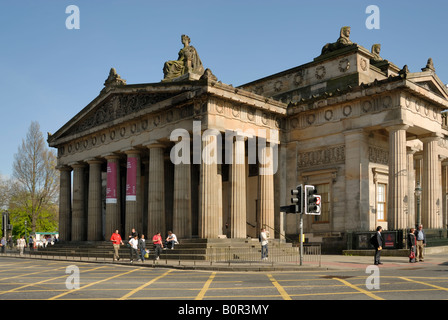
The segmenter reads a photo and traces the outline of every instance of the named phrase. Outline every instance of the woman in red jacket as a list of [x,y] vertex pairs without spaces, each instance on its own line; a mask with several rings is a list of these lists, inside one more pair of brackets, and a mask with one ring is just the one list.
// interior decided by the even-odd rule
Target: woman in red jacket
[[163,247],[162,238],[161,239],[161,234],[162,233],[158,232],[153,236],[152,242],[153,241],[154,248],[155,252],[155,260],[159,260],[160,254]]

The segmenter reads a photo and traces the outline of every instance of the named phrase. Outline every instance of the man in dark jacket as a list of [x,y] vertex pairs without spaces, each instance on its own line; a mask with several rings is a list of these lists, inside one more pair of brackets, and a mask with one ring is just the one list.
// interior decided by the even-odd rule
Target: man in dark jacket
[[374,242],[373,244],[375,248],[375,252],[374,263],[376,265],[382,265],[380,258],[382,249],[383,241],[381,234],[382,230],[382,227],[380,226],[377,227],[376,237],[374,238]]

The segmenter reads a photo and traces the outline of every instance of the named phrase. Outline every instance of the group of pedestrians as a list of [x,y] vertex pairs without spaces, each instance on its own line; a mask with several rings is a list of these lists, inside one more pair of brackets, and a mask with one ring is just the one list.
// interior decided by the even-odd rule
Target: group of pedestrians
[[[412,263],[420,262],[424,262],[424,248],[426,245],[426,236],[423,230],[423,226],[419,225],[417,229],[413,228],[410,228],[410,231],[407,236],[407,245],[409,249],[409,262]],[[383,239],[381,234],[383,230],[381,226],[378,226],[375,235],[371,239],[371,243],[375,249],[374,261],[374,265],[382,265],[381,258],[381,254],[383,247]]]
[[[136,260],[144,262],[145,260],[149,258],[149,251],[146,245],[146,240],[144,234],[139,235],[137,231],[133,228],[126,244],[130,251],[130,262],[132,263]],[[174,250],[174,245],[179,243],[175,234],[171,231],[168,231],[168,236],[165,241],[165,247],[162,239],[161,234],[162,233],[158,232],[153,236],[152,241],[154,253],[154,260],[159,260],[161,252],[167,247]],[[119,261],[120,259],[119,252],[120,246],[125,245],[119,233],[119,230],[115,230],[115,233],[111,235],[110,241],[112,241],[114,250],[114,254],[113,261]]]

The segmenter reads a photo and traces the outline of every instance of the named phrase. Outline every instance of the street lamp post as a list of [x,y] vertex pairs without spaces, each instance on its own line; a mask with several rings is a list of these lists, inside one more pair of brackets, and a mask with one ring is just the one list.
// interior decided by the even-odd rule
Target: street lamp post
[[419,180],[415,189],[415,194],[417,198],[417,225],[418,227],[421,223],[420,206],[420,198],[422,191]]

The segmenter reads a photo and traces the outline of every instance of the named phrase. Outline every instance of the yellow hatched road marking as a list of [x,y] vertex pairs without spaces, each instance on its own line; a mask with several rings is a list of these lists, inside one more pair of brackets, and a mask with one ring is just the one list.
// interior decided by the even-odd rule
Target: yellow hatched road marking
[[[67,275],[65,274],[62,276],[60,276],[44,280],[38,282],[32,283],[18,287],[15,288],[7,291],[0,292],[0,295],[3,294],[14,292],[21,289],[34,286],[47,282],[65,277],[66,279]],[[92,271],[101,268],[103,268],[103,266],[101,267],[94,268],[90,270],[87,271]]]
[[435,288],[439,290],[448,291],[448,288],[446,288],[435,285],[429,283],[421,282],[423,281],[418,281],[403,277],[401,277],[399,278],[407,281],[416,283],[428,286]]
[[169,274],[169,273],[173,271],[174,270],[169,270],[163,274],[153,279],[141,286],[131,291],[127,294],[120,298],[118,299],[120,300],[124,300],[128,298],[137,292],[152,284],[153,283]]
[[204,298],[205,294],[209,288],[210,285],[214,278],[216,274],[216,272],[213,272],[208,279],[199,293],[196,297],[195,300],[202,300]]
[[[118,274],[114,276],[104,279],[94,282],[74,290],[69,290],[61,294],[48,299],[49,300],[54,300],[64,296],[71,293],[75,291],[77,292],[81,290],[92,286],[109,280],[134,272],[141,269],[133,269],[127,272]],[[91,271],[93,270],[88,270]]]
[[287,293],[283,287],[279,284],[271,274],[267,274],[267,275],[272,283],[276,288],[279,292],[285,301],[286,300],[292,300],[292,299]]
[[360,292],[365,294],[370,297],[377,300],[384,300],[384,299],[372,293],[367,290],[365,290],[354,285],[350,283],[349,282],[339,278],[334,278],[332,279],[337,280],[343,283],[349,287],[354,289]]

